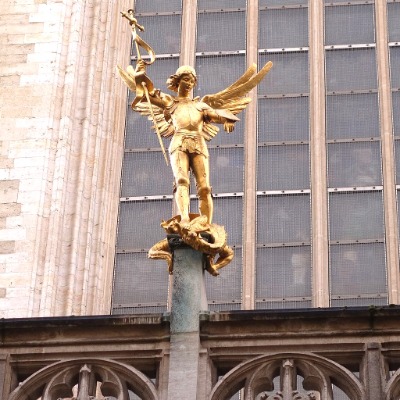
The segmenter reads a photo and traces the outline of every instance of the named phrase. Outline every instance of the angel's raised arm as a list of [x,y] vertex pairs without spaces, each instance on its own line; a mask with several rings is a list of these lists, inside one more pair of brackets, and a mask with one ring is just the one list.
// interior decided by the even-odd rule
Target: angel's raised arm
[[130,65],[124,70],[119,66],[117,66],[118,73],[131,91],[136,92],[136,96],[132,103],[133,110],[139,102],[147,102],[143,85],[145,85],[148,91],[150,102],[154,105],[164,110],[172,101],[171,96],[163,93],[159,90],[155,89],[152,81],[146,74],[146,65],[143,60],[139,60],[135,69]]

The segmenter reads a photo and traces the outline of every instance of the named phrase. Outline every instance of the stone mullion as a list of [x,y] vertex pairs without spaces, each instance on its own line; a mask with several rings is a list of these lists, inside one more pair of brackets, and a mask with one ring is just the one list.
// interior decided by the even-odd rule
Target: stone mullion
[[[256,209],[257,199],[256,194],[257,162],[257,88],[255,88],[248,94],[252,101],[247,107],[245,119],[244,152],[244,197],[243,202],[244,206],[243,217],[243,266],[242,289],[242,309],[255,309],[255,287],[256,265]],[[247,31],[246,44],[246,59],[248,67],[254,63],[258,63],[258,0],[254,0],[247,3],[247,14],[246,27]]]
[[384,399],[384,392],[385,374],[382,355],[381,344],[372,342],[365,345],[365,352],[361,367],[361,376],[364,383],[367,397],[366,400],[377,400]]
[[386,0],[375,0],[375,7],[376,33],[376,52],[378,76],[378,82],[380,121],[382,156],[383,179],[384,185],[383,195],[384,201],[384,211],[386,254],[388,282],[388,299],[390,304],[399,304],[400,300],[400,295],[399,290],[400,284],[399,261],[398,223],[395,174],[395,164],[392,113],[392,108],[391,87],[389,65],[388,33],[387,4]]
[[10,355],[8,354],[1,354],[0,357],[0,394],[3,398],[7,399],[11,391],[12,381],[13,379],[12,374],[13,376],[12,369],[10,363]]
[[197,0],[182,0],[182,25],[180,63],[180,65],[188,65],[195,66],[196,33],[197,29]]
[[310,44],[309,48],[310,82],[310,147],[311,169],[311,207],[312,229],[312,247],[313,251],[312,264],[312,307],[329,307],[329,281],[328,258],[328,218],[327,177],[327,159],[325,119],[326,115],[324,51],[324,2],[320,0],[310,0],[309,5],[309,36]]

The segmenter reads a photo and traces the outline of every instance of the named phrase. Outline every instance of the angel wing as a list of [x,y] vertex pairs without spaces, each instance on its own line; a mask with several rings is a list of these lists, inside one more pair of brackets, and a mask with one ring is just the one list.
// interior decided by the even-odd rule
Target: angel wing
[[[269,61],[257,74],[257,66],[254,62],[243,75],[231,85],[227,88],[217,93],[204,96],[200,101],[213,108],[218,115],[225,118],[229,121],[231,126],[226,127],[224,123],[224,128],[228,133],[233,131],[232,121],[235,122],[240,119],[235,116],[244,109],[251,100],[251,98],[244,96],[249,92],[262,80],[272,67],[272,62]],[[203,126],[203,135],[208,140],[212,139],[219,131],[218,127],[207,121]]]
[[249,97],[245,97],[246,94],[252,90],[255,86],[259,84],[272,67],[273,63],[269,60],[257,74],[257,65],[253,64],[240,78],[227,88],[217,93],[205,96],[200,100],[216,110],[225,110],[229,113],[230,112],[235,115],[241,112],[251,100]]
[[[162,109],[154,105],[152,106],[155,119],[154,122],[151,115],[150,104],[147,102],[140,102],[133,107],[133,110],[140,113],[142,115],[147,116],[148,120],[149,120],[157,124],[161,136],[167,138],[173,135],[175,131],[173,126],[170,122],[165,119],[164,112]],[[155,131],[155,127],[153,124],[153,128]]]

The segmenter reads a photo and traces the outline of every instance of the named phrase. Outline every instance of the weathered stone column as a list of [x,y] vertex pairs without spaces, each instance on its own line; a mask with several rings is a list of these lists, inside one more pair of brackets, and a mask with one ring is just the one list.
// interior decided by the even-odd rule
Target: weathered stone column
[[0,357],[0,396],[3,400],[4,399],[8,398],[8,396],[11,390],[11,383],[12,379],[11,370],[9,362],[9,355],[1,354]]
[[384,398],[383,393],[383,382],[385,382],[383,367],[382,362],[381,347],[379,343],[367,343],[365,347],[365,355],[363,360],[362,369],[362,375],[366,390],[368,400],[378,400]]
[[172,296],[170,329],[171,333],[170,348],[169,382],[168,387],[168,400],[185,399],[196,399],[199,371],[200,344],[199,333],[199,313],[207,310],[207,302],[204,281],[204,257],[202,253],[195,250],[183,243],[177,235],[169,235],[169,245],[173,253],[173,271]]

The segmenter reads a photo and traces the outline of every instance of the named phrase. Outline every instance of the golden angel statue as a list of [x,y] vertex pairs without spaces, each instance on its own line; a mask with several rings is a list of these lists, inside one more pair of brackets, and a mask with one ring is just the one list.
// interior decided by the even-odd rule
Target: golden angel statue
[[[135,33],[134,37],[138,54],[138,60],[135,70],[131,65],[125,70],[118,66],[119,74],[131,91],[136,91],[136,96],[132,104],[132,109],[153,120],[160,142],[162,137],[171,139],[168,151],[174,179],[175,200],[179,214],[176,223],[180,224],[180,228],[176,228],[180,233],[190,225],[199,225],[191,222],[189,211],[190,201],[189,185],[190,181],[190,171],[194,175],[199,201],[200,226],[197,226],[197,235],[205,226],[212,227],[213,211],[213,203],[211,191],[209,164],[209,154],[206,143],[218,134],[219,128],[213,124],[222,124],[225,131],[229,133],[233,132],[235,123],[239,120],[237,116],[251,100],[246,94],[254,88],[264,77],[272,67],[272,63],[268,62],[257,74],[257,67],[254,63],[240,78],[227,88],[214,94],[207,95],[202,98],[192,96],[192,91],[197,82],[197,74],[192,66],[182,66],[172,75],[167,79],[167,87],[175,94],[166,94],[155,88],[151,80],[146,73],[146,67],[149,63],[141,58],[138,44],[145,43]],[[133,32],[137,23],[131,14],[131,24]],[[217,263],[215,269],[222,267]],[[175,224],[169,224],[169,229]]]

